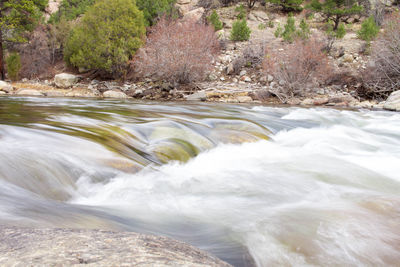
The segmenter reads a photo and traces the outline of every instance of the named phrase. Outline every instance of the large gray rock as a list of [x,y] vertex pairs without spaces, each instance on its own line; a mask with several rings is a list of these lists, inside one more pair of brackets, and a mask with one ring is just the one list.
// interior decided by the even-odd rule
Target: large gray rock
[[127,95],[125,93],[118,91],[109,90],[103,93],[103,97],[110,98],[127,98]]
[[15,94],[19,95],[36,96],[43,96],[43,94],[37,90],[33,89],[21,89]]
[[164,237],[140,234],[129,232],[116,232],[97,230],[46,229],[38,229],[7,227],[1,226],[0,231],[0,266],[79,266],[84,264],[88,266],[152,266],[156,267],[167,266],[187,266],[196,267],[217,266],[225,267],[232,266],[215,257],[187,244]]
[[0,81],[0,91],[3,91],[8,93],[12,91],[13,89],[13,87],[11,86],[12,85],[4,81]]
[[55,75],[54,80],[56,86],[60,88],[67,88],[71,87],[78,82],[79,78],[77,76],[70,74],[66,73],[63,73]]
[[269,18],[266,12],[261,10],[256,10],[258,11],[253,11],[252,14],[260,21],[264,22],[268,20],[269,20]]
[[399,90],[392,93],[391,94],[386,101],[383,107],[384,109],[389,110],[396,111],[400,111],[400,90]]
[[202,7],[195,9],[188,12],[184,15],[183,20],[184,21],[196,21],[196,22],[200,20],[204,14],[205,10],[203,7]]

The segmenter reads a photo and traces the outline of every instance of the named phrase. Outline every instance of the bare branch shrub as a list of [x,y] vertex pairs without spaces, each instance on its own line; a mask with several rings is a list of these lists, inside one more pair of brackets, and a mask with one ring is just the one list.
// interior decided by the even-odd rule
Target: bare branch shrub
[[213,27],[191,21],[168,21],[162,18],[157,25],[152,28],[147,40],[145,47],[139,50],[134,60],[135,70],[139,77],[151,77],[160,80],[183,84],[201,80],[204,79],[208,71],[212,69],[212,63],[219,50],[219,43],[215,34]]
[[197,6],[202,7],[206,9],[213,9],[218,8],[220,7],[222,3],[218,0],[200,0],[197,2]]
[[17,48],[21,57],[21,64],[20,77],[27,78],[31,79],[31,78],[52,76],[52,73],[49,73],[50,68],[52,63],[52,58],[51,51],[49,45],[49,39],[47,33],[47,29],[44,25],[39,25],[31,34],[27,43],[20,44]]
[[386,99],[390,94],[392,92],[400,88],[400,13],[395,12],[385,20],[384,27],[384,31],[380,34],[375,42],[373,42],[371,49],[371,56],[368,68],[362,73],[364,84],[363,88],[358,93],[362,96],[377,99]]
[[370,13],[374,18],[376,25],[381,26],[383,25],[385,17],[385,12],[386,8],[385,4],[379,1],[377,1],[374,7],[370,12]]
[[244,48],[242,54],[233,61],[233,74],[239,74],[241,70],[244,66],[254,67],[262,63],[263,59],[264,59],[265,53],[266,41],[250,41],[248,45]]
[[264,70],[275,77],[281,83],[283,83],[282,87],[269,90],[273,93],[284,103],[289,99],[295,96],[302,95],[304,92],[313,82],[324,83],[329,77],[331,68],[325,51],[324,50],[324,43],[313,37],[308,40],[297,39],[291,44],[286,44],[283,51],[268,49],[263,65]]

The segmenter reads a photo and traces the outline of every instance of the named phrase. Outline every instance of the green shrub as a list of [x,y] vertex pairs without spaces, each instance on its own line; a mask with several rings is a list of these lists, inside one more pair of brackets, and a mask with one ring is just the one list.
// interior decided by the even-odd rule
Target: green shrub
[[[152,26],[156,18],[161,16],[165,14],[169,15],[173,13],[175,0],[137,0],[136,3],[137,7],[142,11],[146,22],[146,26]],[[95,0],[63,0],[58,11],[50,16],[49,23],[58,23],[62,17],[63,17],[69,21],[75,19],[86,12],[95,2]]]
[[14,81],[18,80],[19,74],[20,68],[21,70],[21,63],[20,56],[18,53],[14,52],[12,52],[6,59],[7,72],[10,79]]
[[220,19],[216,11],[214,9],[211,14],[207,19],[209,22],[210,23],[214,26],[214,30],[217,31],[221,30],[223,28],[223,24]]
[[174,5],[176,1],[174,0],[136,0],[136,4],[139,9],[143,12],[146,23],[146,26],[151,26],[155,24],[155,19],[160,17],[164,15],[172,15],[174,11]]
[[52,14],[50,18],[49,23],[57,23],[59,22],[61,18],[65,18],[66,20],[70,21],[75,19],[86,12],[88,8],[94,4],[94,0],[63,0],[60,5],[59,10],[55,13]]
[[246,19],[247,15],[246,9],[244,5],[242,4],[234,9],[236,10],[234,11],[238,12],[237,19],[239,20]]
[[66,43],[64,51],[64,57],[67,63],[75,67],[91,70],[100,70],[113,76],[120,76],[124,74],[126,69],[127,63],[142,44],[145,33],[145,26],[143,14],[138,9],[132,0],[98,0],[85,14],[80,24],[73,29]]
[[336,38],[341,39],[345,36],[346,32],[346,31],[345,27],[343,23],[339,24],[339,25],[336,31]]
[[251,32],[250,28],[248,27],[247,22],[245,19],[241,19],[243,20],[238,20],[233,23],[230,39],[234,41],[245,41],[249,40]]
[[281,6],[284,12],[299,12],[303,10],[302,6],[303,0],[266,0],[266,2],[272,3]]
[[267,26],[270,28],[274,28],[274,21],[270,20],[269,22],[268,20]]
[[296,35],[302,39],[308,39],[310,35],[310,30],[309,26],[303,18],[300,23],[299,28],[296,32]]
[[262,23],[261,22],[258,26],[258,29],[261,30],[265,30],[266,28],[266,24]]
[[379,28],[376,24],[374,19],[372,16],[363,21],[361,28],[357,33],[358,38],[359,38],[368,42],[372,41],[378,34],[379,32]]
[[283,29],[279,23],[274,33],[275,37],[278,38],[282,35]]
[[283,39],[288,42],[292,42],[294,38],[294,35],[296,31],[295,20],[292,15],[289,15],[289,16],[285,25],[284,24],[284,29],[281,36],[282,36]]

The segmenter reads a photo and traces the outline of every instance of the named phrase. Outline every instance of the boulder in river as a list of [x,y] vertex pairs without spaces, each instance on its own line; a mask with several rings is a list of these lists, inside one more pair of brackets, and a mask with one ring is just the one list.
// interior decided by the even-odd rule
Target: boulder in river
[[60,88],[67,88],[71,87],[78,82],[79,78],[76,76],[72,74],[64,73],[59,74],[55,75],[54,80],[56,86]]
[[164,237],[127,232],[115,232],[99,230],[44,229],[38,229],[7,227],[0,227],[0,266],[68,266],[86,264],[93,266],[191,266],[200,267],[204,266],[225,267],[232,266],[215,257],[194,247],[179,241]]
[[400,111],[400,90],[399,90],[392,93],[391,94],[386,101],[383,107],[384,109],[389,110],[396,111]]

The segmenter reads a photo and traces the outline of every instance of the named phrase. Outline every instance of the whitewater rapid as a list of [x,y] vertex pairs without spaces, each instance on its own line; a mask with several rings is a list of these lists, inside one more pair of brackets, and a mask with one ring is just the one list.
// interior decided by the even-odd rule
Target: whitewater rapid
[[[9,154],[1,153],[0,168],[0,189],[0,216],[7,222],[29,221],[34,225],[46,224],[56,227],[68,225],[63,219],[69,216],[75,218],[68,224],[77,228],[91,220],[95,221],[95,227],[118,228],[167,235],[196,245],[237,266],[315,266],[397,266],[400,258],[400,114],[381,111],[350,111],[346,110],[226,106],[225,120],[244,119],[246,123],[250,121],[270,130],[270,139],[236,143],[210,141],[213,145],[186,161],[170,161],[164,164],[148,163],[138,171],[130,172],[105,166],[96,162],[96,157],[113,159],[122,158],[103,146],[78,137],[35,129],[5,125],[0,135],[0,142]],[[26,177],[32,174],[32,165],[18,168],[13,159],[22,162],[31,162],[48,181],[34,183],[12,182],[5,174],[13,171],[13,177]],[[183,105],[178,112],[192,117],[195,127],[209,119],[188,113]],[[200,106],[202,116],[208,112],[218,114],[220,106]],[[28,198],[31,204],[20,204]],[[53,188],[56,192],[49,192],[48,188]]]

